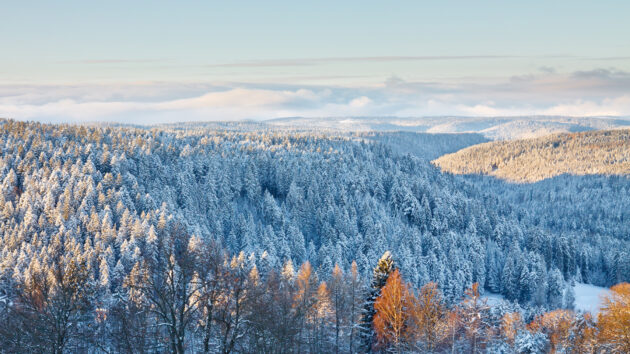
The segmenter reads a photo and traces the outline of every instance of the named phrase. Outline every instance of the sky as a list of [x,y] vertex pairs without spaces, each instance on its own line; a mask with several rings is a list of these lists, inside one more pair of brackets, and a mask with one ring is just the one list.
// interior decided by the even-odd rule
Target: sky
[[630,116],[630,1],[327,1],[100,1],[0,1],[0,117],[51,122],[113,121],[140,124],[182,121],[253,120],[299,116],[497,116],[510,115]]

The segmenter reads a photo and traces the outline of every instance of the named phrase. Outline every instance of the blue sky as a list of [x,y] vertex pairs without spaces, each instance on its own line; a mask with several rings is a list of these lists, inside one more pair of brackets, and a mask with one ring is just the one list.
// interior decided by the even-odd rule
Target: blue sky
[[405,115],[513,115],[532,114],[591,115],[630,115],[630,2],[626,1],[343,1],[293,2],[285,1],[218,2],[212,1],[94,1],[0,1],[0,46],[0,116],[45,121],[73,121],[106,120],[145,123],[166,121],[260,119],[288,116]]

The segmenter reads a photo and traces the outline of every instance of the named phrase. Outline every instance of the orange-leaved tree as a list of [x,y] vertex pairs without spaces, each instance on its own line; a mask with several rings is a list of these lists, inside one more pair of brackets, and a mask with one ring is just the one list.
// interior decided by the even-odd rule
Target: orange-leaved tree
[[590,312],[585,312],[587,313],[577,315],[571,330],[571,340],[567,349],[567,352],[576,353],[594,353],[597,348],[597,324]]
[[485,336],[485,332],[488,326],[487,319],[489,308],[487,304],[487,299],[482,298],[479,291],[479,283],[473,283],[470,288],[466,290],[465,294],[466,298],[460,305],[460,314],[463,326],[467,336],[470,340],[471,348],[473,353],[477,352],[479,346],[484,344]]
[[519,331],[524,327],[523,322],[521,316],[519,312],[511,312],[503,315],[500,326],[500,332],[504,339],[508,344],[513,345],[516,337]]
[[403,281],[401,276],[398,270],[394,270],[389,276],[385,285],[381,290],[381,294],[376,300],[374,306],[376,313],[374,317],[374,327],[378,341],[378,346],[383,349],[390,349],[396,352],[401,352],[410,348],[414,343],[416,334],[415,321],[413,314],[417,301],[409,285]]
[[445,318],[446,314],[446,310],[439,290],[437,284],[433,282],[429,282],[420,289],[417,300],[417,304],[414,309],[414,314],[418,333],[420,339],[431,352],[437,342],[438,344],[441,335],[445,332],[447,324]]
[[571,331],[574,326],[575,319],[575,315],[572,311],[566,310],[554,310],[536,317],[534,321],[528,325],[529,329],[536,332],[543,332],[548,336],[551,348],[551,352],[555,352],[563,348],[567,348],[571,341]]
[[611,287],[611,293],[604,297],[602,307],[598,317],[599,337],[601,344],[615,352],[626,353],[630,353],[630,283],[621,283]]

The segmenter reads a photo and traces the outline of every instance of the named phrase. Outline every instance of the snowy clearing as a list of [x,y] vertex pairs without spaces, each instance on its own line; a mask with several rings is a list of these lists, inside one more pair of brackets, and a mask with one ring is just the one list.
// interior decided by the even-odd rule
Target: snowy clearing
[[505,299],[503,295],[495,293],[487,292],[481,297],[487,300],[487,304],[491,306],[495,306],[499,304],[503,301],[505,301]]
[[578,311],[590,312],[594,315],[597,315],[602,304],[602,296],[611,292],[608,288],[591,285],[590,284],[576,283],[574,288],[575,292],[575,310]]
[[[597,315],[602,304],[602,296],[611,292],[608,288],[582,283],[576,283],[574,288],[575,294],[575,304],[574,311],[590,312],[594,315]],[[487,292],[483,296],[487,301],[488,305],[495,306],[506,300],[503,295]]]

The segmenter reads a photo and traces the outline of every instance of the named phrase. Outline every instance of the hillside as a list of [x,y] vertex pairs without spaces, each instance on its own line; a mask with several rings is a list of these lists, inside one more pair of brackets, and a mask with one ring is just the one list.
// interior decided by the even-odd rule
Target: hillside
[[481,174],[490,175],[513,182],[534,182],[563,174],[580,175],[625,175],[630,174],[630,130],[617,130],[559,134],[538,138],[509,141],[501,141],[485,143],[469,147],[454,153],[445,155],[433,161],[435,165],[446,171],[456,174]]

